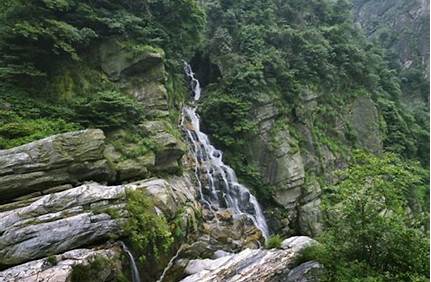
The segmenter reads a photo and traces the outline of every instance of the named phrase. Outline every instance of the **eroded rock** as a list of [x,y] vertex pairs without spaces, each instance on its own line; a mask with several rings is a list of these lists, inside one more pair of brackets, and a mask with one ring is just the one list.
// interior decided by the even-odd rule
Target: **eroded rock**
[[286,281],[290,272],[296,265],[295,259],[298,257],[303,249],[315,243],[315,241],[308,237],[295,237],[287,239],[283,242],[281,250],[247,249],[239,253],[224,256],[214,260],[191,260],[186,267],[186,274],[190,274],[181,281],[183,282],[227,281],[231,282],[248,281]]
[[19,265],[0,272],[0,282],[66,282],[71,281],[73,267],[79,265],[88,265],[96,259],[99,258],[109,260],[109,263],[97,273],[97,277],[92,277],[97,281],[111,281],[107,278],[114,276],[121,271],[121,249],[117,246],[104,249],[77,249],[61,254]]
[[156,206],[168,218],[173,218],[181,209],[186,219],[191,221],[194,216],[194,212],[197,207],[193,206],[194,200],[194,195],[186,179],[179,179],[173,178],[170,182],[160,179],[151,179],[118,186],[107,186],[96,183],[90,183],[68,190],[44,196],[23,207],[6,211],[0,213],[0,265],[7,266],[14,265],[30,260],[44,257],[105,240],[118,238],[124,235],[123,225],[127,219],[128,214],[126,208],[126,190],[133,190],[140,189],[145,190],[152,195]]
[[104,158],[103,152],[105,136],[101,130],[93,129],[79,131],[66,133],[56,135],[14,148],[0,151],[0,203],[5,202],[17,197],[37,192],[41,195],[44,191],[57,186],[65,184],[75,184],[87,180],[93,180],[103,182],[113,180],[114,173]]

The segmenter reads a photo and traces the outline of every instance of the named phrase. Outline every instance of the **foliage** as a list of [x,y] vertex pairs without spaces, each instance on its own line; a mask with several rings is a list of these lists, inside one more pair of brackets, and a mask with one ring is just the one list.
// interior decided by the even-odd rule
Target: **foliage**
[[86,264],[78,264],[72,267],[71,280],[73,282],[86,282],[99,281],[101,273],[103,273],[107,270],[112,270],[112,263],[106,258],[102,256],[97,256],[91,259],[90,263]]
[[24,91],[18,91],[15,87],[0,87],[0,96],[4,103],[0,109],[0,148],[7,149],[55,134],[81,129],[87,127],[106,129],[111,130],[117,128],[127,128],[139,123],[143,116],[143,111],[137,103],[132,99],[116,91],[107,91],[99,92],[87,97],[76,97],[72,102],[62,102],[58,101],[54,103],[38,97],[30,97],[28,93]]
[[86,127],[93,127],[105,129],[109,129],[122,127],[126,127],[131,124],[137,124],[143,115],[143,111],[133,99],[122,94],[116,91],[104,91],[88,97],[73,100],[75,104],[73,107],[76,113],[76,121]]
[[[314,135],[312,141],[319,155],[320,144],[327,145],[332,152],[347,157],[351,147],[355,147],[357,139],[351,127],[340,128],[340,123],[348,123],[348,107],[358,95],[368,95],[374,100],[383,119],[381,128],[385,128],[384,149],[401,155],[407,159],[419,160],[428,167],[429,153],[429,138],[427,116],[422,113],[414,114],[401,103],[400,98],[403,88],[411,87],[416,91],[424,91],[426,84],[417,72],[399,74],[388,57],[388,53],[377,44],[369,42],[360,29],[355,26],[351,12],[352,6],[349,0],[328,1],[305,1],[241,0],[235,1],[211,0],[205,2],[208,24],[205,45],[193,62],[199,78],[206,83],[200,111],[205,132],[209,133],[213,142],[224,151],[226,160],[238,173],[241,180],[253,178],[250,182],[256,191],[261,187],[260,176],[252,171],[249,161],[252,157],[249,142],[257,137],[258,112],[267,110],[262,106],[272,103],[281,117],[287,117],[293,127],[306,125]],[[305,108],[310,104],[309,93],[318,107]]]
[[[204,125],[207,131],[222,148],[226,148],[233,145],[241,146],[245,144],[240,142],[244,140],[249,136],[256,132],[256,126],[252,121],[247,121],[251,108],[251,103],[223,93],[217,93],[216,95],[212,95],[207,98],[202,106],[202,110],[205,114]],[[224,118],[218,118],[222,116]]]
[[157,214],[152,200],[142,191],[127,191],[127,197],[128,201],[127,205],[127,209],[130,215],[125,229],[129,236],[135,250],[141,255],[140,258],[141,262],[145,262],[147,259],[156,260],[164,252],[168,251],[173,242],[172,235],[168,224],[165,218]]
[[265,248],[270,249],[272,249],[277,248],[277,249],[281,248],[281,245],[283,241],[282,237],[280,235],[276,234],[277,235],[271,235],[267,240],[265,243]]
[[[340,182],[335,185],[326,188],[325,210],[327,228],[318,240],[323,244],[307,251],[305,255],[309,258],[317,259],[325,265],[328,281],[425,281],[429,271],[429,248],[428,231],[423,230],[429,216],[427,197],[411,197],[411,193],[429,195],[429,189],[427,185],[428,178],[427,173],[416,164],[403,162],[397,156],[390,154],[378,157],[362,152],[355,152],[352,166],[340,172]],[[411,213],[411,200],[418,201],[421,208]]]
[[47,262],[51,265],[57,265],[58,262],[56,257],[53,255],[47,257]]
[[43,0],[12,0],[2,5],[6,8],[0,15],[0,20],[2,24],[0,28],[0,77],[4,77],[17,79],[21,83],[30,81],[26,77],[37,77],[54,74],[56,70],[52,68],[55,62],[64,61],[79,61],[82,53],[95,43],[95,40],[100,40],[116,35],[133,38],[142,43],[160,46],[171,56],[179,56],[184,53],[199,40],[199,32],[202,28],[204,23],[204,15],[194,0],[164,1],[160,0],[154,1],[130,1],[126,0],[114,1]]

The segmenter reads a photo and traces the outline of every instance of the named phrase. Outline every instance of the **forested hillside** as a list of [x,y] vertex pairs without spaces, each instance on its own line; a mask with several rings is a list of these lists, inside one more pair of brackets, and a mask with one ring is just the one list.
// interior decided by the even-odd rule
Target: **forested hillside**
[[[327,0],[137,0],[9,0],[0,2],[0,202],[0,281],[51,279],[78,281],[245,281],[230,273],[263,281],[429,281],[429,1]],[[262,217],[269,228],[269,238],[261,226]],[[64,232],[47,236],[53,226]]]

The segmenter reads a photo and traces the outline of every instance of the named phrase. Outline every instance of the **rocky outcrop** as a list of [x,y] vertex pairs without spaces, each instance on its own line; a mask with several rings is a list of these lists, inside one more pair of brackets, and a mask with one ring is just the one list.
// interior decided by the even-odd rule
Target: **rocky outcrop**
[[371,98],[366,96],[358,96],[354,101],[352,105],[351,114],[351,124],[359,146],[368,150],[374,153],[380,153],[383,149],[383,140],[382,131],[380,127],[380,119],[377,108],[375,104]]
[[380,1],[360,0],[354,0],[354,11],[356,20],[369,37],[378,40],[386,47],[393,50],[399,57],[401,65],[405,68],[423,65],[427,67],[425,73],[429,72],[429,6],[429,0],[413,0],[409,1],[397,0],[384,0]]
[[156,206],[160,210],[169,218],[174,217],[180,209],[184,209],[184,217],[193,218],[194,214],[193,205],[187,210],[187,202],[194,202],[194,194],[188,179],[172,178],[172,185],[164,179],[151,179],[118,186],[106,186],[96,183],[90,183],[65,191],[44,196],[24,207],[10,210],[0,213],[0,266],[15,265],[30,260],[44,257],[109,239],[115,239],[121,237],[124,233],[122,225],[127,220],[126,201],[126,190],[143,189],[152,195]]
[[113,246],[109,248],[97,249],[77,249],[61,254],[19,265],[0,272],[0,282],[67,282],[71,281],[73,269],[77,266],[84,266],[89,265],[97,259],[109,262],[104,265],[98,265],[99,269],[96,273],[96,277],[91,277],[96,281],[104,282],[105,281],[110,281],[122,271],[121,258],[121,249],[117,246]]
[[310,273],[309,269],[315,267],[315,263],[311,266],[304,266],[300,269],[294,269],[297,265],[297,259],[303,249],[315,243],[315,241],[307,237],[302,236],[300,237],[293,237],[284,241],[281,250],[247,249],[237,254],[223,254],[223,256],[216,259],[192,260],[188,263],[185,269],[185,273],[190,275],[180,281],[185,282],[226,281],[232,282],[247,281],[314,281],[312,280],[295,280],[298,274],[296,273],[304,272]]
[[67,188],[60,185],[69,184],[74,185],[86,180],[92,180],[104,182],[112,180],[115,176],[103,154],[105,137],[102,131],[89,129],[80,131],[56,135],[21,146],[12,149],[0,151],[0,203],[25,195],[38,196],[56,191]]
[[321,280],[319,278],[322,273],[323,267],[322,269],[322,265],[315,261],[310,261],[303,263],[296,267],[290,271],[287,277],[286,282],[317,282]]
[[151,136],[152,141],[156,144],[156,151],[155,166],[157,170],[174,171],[179,169],[181,157],[185,154],[186,150],[186,145],[181,141],[179,137],[176,137],[172,134],[175,132],[180,133],[174,129],[165,121],[148,121],[140,125],[140,126],[143,131],[147,136]]
[[130,76],[137,73],[142,73],[147,71],[154,66],[162,63],[164,58],[164,51],[150,46],[140,45],[126,40],[122,40],[118,38],[114,38],[101,44],[99,49],[100,63],[102,70],[113,80],[119,80],[121,77]]
[[291,135],[288,128],[288,121],[281,121],[277,122],[279,115],[277,108],[273,103],[264,103],[257,111],[257,119],[260,129],[260,135],[252,144],[250,148],[250,156],[253,156],[253,160],[260,169],[263,176],[266,182],[274,187],[273,193],[275,201],[287,209],[291,209],[295,207],[301,194],[301,186],[304,182],[304,166],[297,142]]

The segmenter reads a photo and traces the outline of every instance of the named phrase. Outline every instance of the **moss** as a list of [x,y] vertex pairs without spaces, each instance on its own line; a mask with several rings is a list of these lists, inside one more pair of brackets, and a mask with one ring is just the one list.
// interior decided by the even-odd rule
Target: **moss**
[[164,252],[168,251],[173,242],[173,238],[170,229],[169,225],[165,218],[156,213],[154,204],[151,198],[143,191],[136,190],[134,191],[127,191],[127,209],[129,213],[129,219],[125,227],[125,229],[132,243],[133,248],[139,253],[141,262],[145,263],[147,259],[149,259],[157,261],[160,255]]

